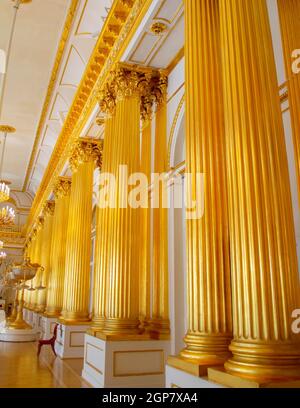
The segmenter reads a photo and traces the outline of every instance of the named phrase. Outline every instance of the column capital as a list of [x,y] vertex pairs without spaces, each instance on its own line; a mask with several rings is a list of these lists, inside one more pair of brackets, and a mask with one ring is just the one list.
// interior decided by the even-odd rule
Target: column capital
[[39,216],[37,222],[37,231],[39,231],[43,228],[44,224],[44,218],[43,216]]
[[156,70],[143,67],[133,66],[128,64],[120,63],[111,72],[108,80],[99,93],[99,104],[102,112],[110,117],[114,115],[117,102],[125,98],[136,97],[140,99],[141,103],[141,117],[143,121],[151,120],[152,116],[152,108],[155,103],[158,105],[166,101],[168,78],[164,70]]
[[46,201],[43,208],[43,216],[46,217],[49,215],[54,215],[55,206],[55,202],[53,201]]
[[70,194],[71,186],[71,179],[66,177],[59,177],[57,182],[55,186],[53,191],[55,196],[55,199],[58,199],[64,196],[66,196]]
[[69,160],[70,166],[73,172],[77,171],[79,165],[92,161],[95,161],[96,164],[100,169],[102,165],[103,141],[101,140],[97,140],[90,138],[79,138],[75,143],[72,149],[71,156]]
[[36,236],[37,236],[37,232],[38,232],[37,228],[34,228],[32,232],[32,236],[31,239],[32,241],[35,240]]
[[106,119],[111,117],[115,114],[116,102],[116,98],[109,85],[106,83],[99,93],[99,104],[101,111],[106,115]]

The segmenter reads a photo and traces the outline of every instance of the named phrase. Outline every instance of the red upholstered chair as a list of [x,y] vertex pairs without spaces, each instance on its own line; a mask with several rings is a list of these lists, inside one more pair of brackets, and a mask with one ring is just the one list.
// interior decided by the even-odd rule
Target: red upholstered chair
[[41,351],[41,347],[45,345],[50,345],[52,349],[52,350],[56,357],[55,347],[55,343],[57,336],[57,332],[59,324],[56,324],[54,328],[53,335],[54,336],[50,339],[48,340],[39,340],[38,345],[38,350],[37,355],[39,356]]

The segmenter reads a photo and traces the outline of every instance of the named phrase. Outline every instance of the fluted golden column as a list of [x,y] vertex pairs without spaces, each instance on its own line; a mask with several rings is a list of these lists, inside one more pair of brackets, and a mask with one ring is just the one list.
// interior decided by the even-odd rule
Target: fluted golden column
[[[120,190],[115,193],[114,208],[109,210],[109,237],[111,241],[109,262],[106,266],[109,274],[109,279],[106,316],[104,330],[108,333],[138,333],[139,319],[139,313],[138,309],[139,301],[138,295],[139,281],[139,260],[138,231],[139,209],[132,208],[128,203],[127,193]],[[119,170],[120,165],[127,166],[128,175],[139,171],[140,135],[140,98],[139,87],[140,75],[135,71],[119,68],[114,72],[113,87],[116,93],[116,108],[114,130],[113,135],[114,159],[111,170],[116,179],[116,185],[126,186],[126,177]]]
[[[147,95],[155,95],[153,88],[157,82],[158,73],[145,69],[136,69],[124,64],[119,64],[111,74],[109,82],[101,93],[100,107],[103,112],[111,113],[106,125],[105,139],[109,141],[105,144],[103,172],[109,172],[115,176],[116,192],[110,196],[112,205],[104,211],[100,210],[98,220],[98,232],[101,228],[101,238],[97,241],[96,250],[95,282],[94,305],[94,325],[103,330],[107,334],[133,334],[139,332],[139,311],[141,291],[139,289],[139,280],[145,278],[140,269],[147,261],[140,258],[145,255],[140,237],[141,228],[141,208],[130,200],[133,187],[127,185],[127,178],[140,171],[141,167],[140,158],[140,124],[142,99]],[[100,294],[99,301],[95,300],[96,293]],[[103,199],[100,192],[100,207]],[[153,101],[148,101],[152,107]]]
[[45,288],[38,291],[37,310],[40,312],[44,312],[46,307],[47,292],[48,286],[49,274],[52,260],[51,257],[51,246],[52,234],[53,218],[55,205],[54,201],[47,201],[44,207],[43,212],[44,220],[44,225],[42,235],[42,246],[40,256],[40,263],[43,269],[40,273],[38,284]]
[[[32,239],[30,236],[27,241],[27,242],[24,253],[24,257],[25,259],[30,258],[31,255]],[[27,290],[25,290],[24,295],[24,304],[27,309],[29,307],[30,299],[30,292]],[[28,281],[25,283],[28,285],[31,283]]]
[[[140,251],[140,280],[139,284],[140,288],[139,293],[139,316],[141,323],[142,329],[147,328],[150,318],[150,298],[151,292],[150,269],[150,259],[151,223],[151,208],[150,206],[151,202],[149,194],[149,186],[148,184],[146,193],[148,197],[148,208],[141,208],[140,227],[141,246]],[[147,177],[149,185],[151,182],[151,158],[152,134],[151,130],[152,120],[152,100],[146,97],[142,104],[142,122],[143,126],[142,130],[141,149],[141,172]]]
[[55,201],[55,206],[51,244],[51,268],[49,278],[47,294],[47,300],[46,315],[55,317],[60,315],[62,309],[63,303],[64,287],[65,267],[66,249],[67,229],[66,227],[68,223],[70,197],[71,181],[69,178],[60,177],[54,189]]
[[[42,216],[38,218],[37,226],[37,230],[36,243],[35,250],[33,258],[33,263],[35,263],[41,265],[41,255],[43,244],[44,219]],[[33,280],[33,287],[36,288],[40,286],[42,274],[42,268],[38,268],[36,275]],[[35,311],[39,311],[38,308],[38,298],[40,290],[36,289],[32,294],[32,304]]]
[[[109,249],[111,243],[108,232],[108,225],[110,210],[99,203],[96,209],[96,238],[95,247],[94,272],[93,312],[92,329],[95,331],[103,331],[106,312],[107,286],[108,273],[107,268],[110,251]],[[113,141],[113,121],[112,116],[114,112],[114,101],[110,108],[106,102],[112,99],[107,95],[102,97],[101,102],[100,102],[102,111],[106,113],[104,142],[102,166],[102,173],[111,173],[112,157],[114,153],[112,141]],[[102,199],[99,195],[98,200]]]
[[64,297],[62,317],[65,321],[75,321],[77,322],[89,320],[89,300],[90,278],[91,236],[92,214],[93,178],[95,166],[95,161],[100,167],[101,159],[101,144],[93,139],[86,139],[79,139],[74,148],[70,160],[70,164],[73,172],[67,232],[65,273],[64,286]]
[[230,191],[229,195],[230,245],[231,249],[234,338],[230,346],[233,356],[225,365],[229,373],[265,380],[300,378],[300,336],[291,333],[292,311],[300,306],[299,282],[289,177],[283,126],[282,122],[275,65],[266,2],[254,0],[220,0],[221,34],[220,47],[222,51],[225,121]]
[[[153,291],[152,316],[149,330],[151,334],[157,337],[168,336],[170,332],[169,312],[168,279],[168,211],[167,206],[168,196],[167,185],[164,179],[155,188],[153,193],[155,204],[153,210]],[[154,153],[154,172],[161,176],[167,172],[167,88],[168,81],[162,74],[158,86],[161,91],[161,98],[157,101],[156,124],[155,146]],[[159,197],[154,196],[159,193]]]
[[[31,263],[35,263],[34,262],[36,247],[37,230],[38,229],[34,228],[31,235],[31,243],[29,255],[30,255],[30,259]],[[33,291],[27,291],[29,292],[28,299],[28,308],[31,310],[33,307],[32,301],[33,299]],[[30,286],[33,287],[34,287],[34,280],[30,280]]]
[[[232,337],[228,224],[225,171],[225,144],[220,62],[218,53],[220,38],[218,0],[185,0],[185,45],[186,67],[186,171],[189,175],[187,190],[190,197],[196,201],[199,190],[198,205],[198,214],[187,211],[187,243],[188,305],[188,331],[185,338],[186,349],[181,352],[181,356],[205,366],[221,363],[228,357],[228,346]],[[202,217],[201,210],[201,173],[204,177],[204,212]]]
[[293,52],[300,49],[300,4],[299,0],[277,0],[281,25],[281,31],[282,35],[285,65],[287,78],[288,94],[292,125],[296,167],[298,183],[299,203],[300,201],[300,73],[293,72],[293,64],[296,60],[292,56]]

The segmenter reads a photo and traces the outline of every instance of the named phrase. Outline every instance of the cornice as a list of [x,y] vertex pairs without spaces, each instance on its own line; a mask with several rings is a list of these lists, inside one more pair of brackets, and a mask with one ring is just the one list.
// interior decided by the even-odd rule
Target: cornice
[[[99,90],[103,85],[114,64],[118,62],[145,14],[150,6],[152,0],[115,0],[110,11],[88,64],[75,96],[71,107],[50,159],[32,206],[25,229],[27,233],[31,230],[35,219],[41,211],[44,203],[50,195],[53,189],[54,185],[70,155],[72,145],[79,136],[80,132],[92,111],[98,103],[97,98]],[[116,26],[120,26],[120,35],[116,36]]]

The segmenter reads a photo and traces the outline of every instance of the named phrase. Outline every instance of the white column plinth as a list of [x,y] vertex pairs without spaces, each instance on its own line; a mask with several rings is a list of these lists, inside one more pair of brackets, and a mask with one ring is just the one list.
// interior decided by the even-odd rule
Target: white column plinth
[[57,339],[55,345],[55,350],[59,357],[64,358],[83,358],[84,354],[84,337],[89,325],[65,325],[60,323],[57,334]]
[[32,311],[28,309],[27,310],[26,316],[25,320],[28,324],[33,325],[33,311]]
[[168,365],[166,367],[166,388],[227,388],[217,384],[209,381],[207,377],[198,377]]
[[170,344],[170,340],[150,340],[148,339],[119,341],[113,340],[105,340],[86,334],[85,339],[84,366],[82,374],[83,378],[96,388],[120,388],[118,387],[151,388],[155,387],[162,388],[165,386],[165,366],[169,352]]
[[5,342],[32,342],[37,340],[38,338],[38,331],[35,329],[15,329],[7,327],[0,330],[0,341]]
[[41,323],[41,338],[44,339],[49,339],[53,336],[55,324],[56,324],[58,319],[56,317],[52,317],[42,316]]

